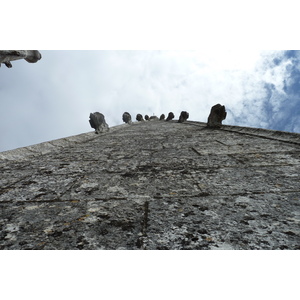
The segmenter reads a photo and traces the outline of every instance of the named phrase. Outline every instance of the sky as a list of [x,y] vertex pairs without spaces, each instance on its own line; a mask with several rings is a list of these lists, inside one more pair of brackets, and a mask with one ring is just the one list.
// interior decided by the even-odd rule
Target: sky
[[123,112],[128,111],[134,120],[137,113],[160,116],[163,112],[166,116],[171,110],[177,119],[182,111],[189,111],[189,120],[206,122],[211,107],[218,103],[226,106],[227,117],[223,124],[255,127],[300,133],[300,51],[270,50],[229,50],[208,50],[90,50],[40,50],[43,59],[32,65],[24,60],[12,61],[13,67],[9,69],[3,64],[0,70],[0,152],[51,140],[79,134],[93,130],[89,124],[89,113],[98,111],[103,113],[109,126],[121,125]]

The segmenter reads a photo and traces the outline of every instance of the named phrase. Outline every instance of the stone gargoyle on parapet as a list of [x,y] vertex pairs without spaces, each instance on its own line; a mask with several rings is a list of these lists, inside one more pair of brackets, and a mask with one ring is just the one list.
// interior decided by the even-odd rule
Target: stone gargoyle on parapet
[[94,112],[96,113],[90,113],[90,118],[89,122],[91,126],[91,127],[95,129],[95,133],[98,134],[104,131],[110,130],[109,129],[109,127],[105,120],[105,118],[103,114],[98,112]]
[[42,57],[41,53],[37,50],[0,50],[0,68],[2,63],[6,65],[6,67],[11,68],[12,66],[11,61],[23,59],[30,63],[35,63],[41,59]]
[[155,121],[159,120],[158,117],[153,115],[153,117],[152,115],[149,119],[149,121]]
[[186,121],[189,117],[189,113],[185,111],[182,111],[179,118],[178,123],[182,123]]
[[141,114],[137,114],[136,118],[137,122],[138,120],[139,122],[144,121],[143,116]]
[[215,104],[211,109],[211,110],[210,114],[208,118],[207,127],[212,128],[220,128],[222,125],[222,121],[225,120],[227,113],[225,109],[225,106],[220,104]]
[[168,115],[167,119],[166,120],[166,121],[170,121],[171,120],[175,117],[173,113],[174,112],[170,112]]
[[122,116],[123,123],[124,122],[128,124],[131,124],[132,123],[132,119],[130,113],[126,112],[124,112]]

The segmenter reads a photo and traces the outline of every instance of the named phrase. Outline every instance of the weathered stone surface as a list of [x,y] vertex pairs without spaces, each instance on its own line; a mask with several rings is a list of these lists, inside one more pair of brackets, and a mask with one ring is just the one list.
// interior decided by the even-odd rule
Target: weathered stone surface
[[33,146],[0,153],[0,249],[300,249],[300,135],[282,132],[225,125],[219,130],[208,130],[205,123],[187,121],[181,124],[174,121],[164,122],[136,122],[130,126],[124,125],[113,127],[107,132],[96,135],[89,133]]
[[105,118],[103,114],[98,112],[94,112],[96,113],[90,113],[90,118],[89,122],[91,126],[91,127],[95,129],[95,133],[98,134],[104,131],[107,131],[109,128],[108,124],[106,123]]
[[12,67],[11,61],[22,59],[24,59],[28,62],[31,63],[35,63],[41,59],[42,58],[41,53],[37,50],[0,50],[0,66],[1,68],[1,63],[5,64],[8,68]]
[[226,107],[219,104],[215,104],[211,109],[211,110],[210,114],[208,118],[207,126],[213,128],[220,128],[222,125],[222,121],[225,120],[227,113],[225,109],[225,108]]

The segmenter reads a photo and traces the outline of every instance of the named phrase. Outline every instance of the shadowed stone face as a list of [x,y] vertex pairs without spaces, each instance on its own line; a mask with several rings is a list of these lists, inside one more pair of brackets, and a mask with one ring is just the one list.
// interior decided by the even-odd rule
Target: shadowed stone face
[[219,128],[222,126],[222,122],[226,117],[227,113],[225,109],[225,108],[226,107],[219,104],[215,104],[211,109],[211,110],[210,114],[208,118],[207,127],[215,128]]
[[97,134],[104,131],[109,129],[108,124],[106,123],[104,115],[98,112],[94,112],[96,113],[90,113],[90,118],[89,122],[91,126],[91,127],[95,129],[95,133]]
[[143,116],[141,114],[137,114],[136,119],[138,121],[144,121]]
[[171,111],[168,115],[167,119],[166,120],[166,121],[170,121],[171,120],[175,117],[173,113]]
[[41,59],[42,58],[41,53],[37,50],[1,50],[0,53],[0,67],[2,62],[4,64],[9,68],[13,67],[12,66],[11,61],[22,59],[24,59],[28,62],[31,63],[35,63]]
[[185,111],[182,111],[180,115],[180,117],[178,121],[178,123],[182,123],[186,121],[188,119],[189,115],[189,113]]
[[127,112],[124,112],[122,118],[122,119],[125,123],[130,124],[132,123],[131,119],[131,115]]
[[145,120],[149,121],[147,120],[149,120],[149,116],[147,115],[145,115]]

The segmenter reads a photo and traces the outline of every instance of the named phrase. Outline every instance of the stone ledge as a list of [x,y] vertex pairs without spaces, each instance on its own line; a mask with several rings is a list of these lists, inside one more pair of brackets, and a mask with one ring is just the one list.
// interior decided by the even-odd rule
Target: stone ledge
[[238,133],[252,135],[269,139],[281,141],[295,144],[300,145],[300,134],[298,133],[294,133],[282,131],[265,129],[261,128],[244,127],[227,125],[222,125],[222,130],[237,132]]
[[33,156],[41,155],[63,148],[76,144],[86,142],[90,140],[93,140],[109,133],[119,130],[125,126],[129,126],[126,124],[121,124],[123,125],[118,125],[110,128],[109,131],[101,133],[97,135],[93,132],[84,133],[77,135],[58,139],[37,144],[6,151],[0,153],[0,160],[23,160]]
[[[46,154],[47,153],[79,143],[87,142],[87,141],[95,139],[99,137],[121,129],[131,125],[125,124],[115,126],[111,127],[109,131],[96,135],[92,132],[84,133],[77,135],[58,139],[24,147],[6,151],[0,153],[0,160],[23,160],[33,156]],[[300,133],[295,133],[257,128],[227,125],[223,125],[221,129],[209,129],[212,130],[221,130],[230,131],[242,134],[246,134],[289,143],[300,145]],[[188,121],[181,125],[189,125],[198,126],[205,130],[206,126],[206,122]],[[133,122],[131,126],[140,124],[140,122]],[[178,123],[175,121],[171,122],[172,123]]]
[[259,128],[251,127],[247,127],[232,125],[224,125],[219,129],[214,129],[208,128],[206,127],[206,123],[202,122],[188,121],[182,124],[191,125],[202,127],[202,129],[215,130],[220,130],[229,131],[242,134],[246,134],[264,138],[281,141],[282,142],[286,142],[294,144],[300,145],[300,133],[295,133],[283,131],[274,130]]

